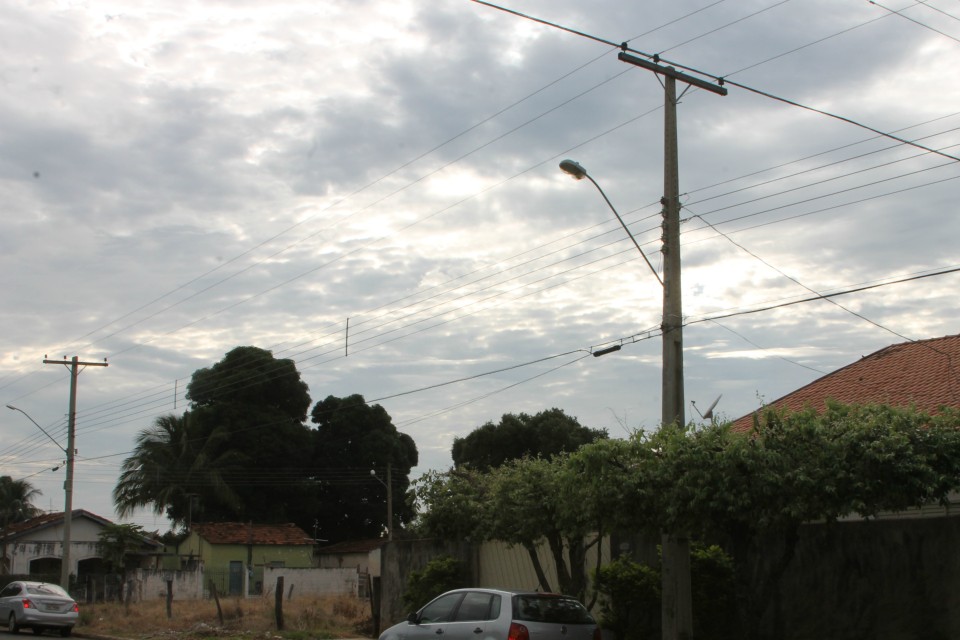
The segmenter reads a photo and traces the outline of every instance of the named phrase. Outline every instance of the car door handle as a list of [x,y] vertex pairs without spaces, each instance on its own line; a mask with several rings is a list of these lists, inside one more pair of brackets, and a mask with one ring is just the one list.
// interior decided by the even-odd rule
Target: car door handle
[[434,632],[438,635],[442,635],[444,632],[445,631],[441,628],[439,628]]
[[474,629],[473,633],[475,634],[479,634],[483,633],[483,629],[479,627],[478,627]]

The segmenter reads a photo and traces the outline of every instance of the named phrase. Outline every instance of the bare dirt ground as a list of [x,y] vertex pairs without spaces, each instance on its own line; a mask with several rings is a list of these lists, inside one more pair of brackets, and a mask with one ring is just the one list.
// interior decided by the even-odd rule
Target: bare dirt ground
[[320,640],[372,637],[372,625],[369,602],[355,598],[302,596],[285,600],[282,604],[283,630],[278,629],[274,597],[244,599],[232,598],[221,599],[222,623],[214,600],[186,600],[172,602],[169,618],[165,599],[147,600],[126,605],[115,603],[81,604],[80,623],[73,629],[77,636],[142,640],[202,640],[208,638],[228,639],[237,638],[251,639]]

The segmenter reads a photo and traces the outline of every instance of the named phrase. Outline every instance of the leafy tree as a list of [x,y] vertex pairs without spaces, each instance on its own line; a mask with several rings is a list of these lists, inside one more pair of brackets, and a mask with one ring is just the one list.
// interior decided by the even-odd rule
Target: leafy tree
[[223,476],[240,460],[240,453],[228,447],[230,435],[223,427],[205,435],[195,424],[189,411],[182,416],[168,415],[159,417],[151,428],[141,431],[137,437],[134,453],[123,462],[119,479],[113,491],[114,503],[120,516],[130,515],[136,508],[151,506],[157,515],[165,513],[175,525],[185,525],[200,512],[200,505],[204,503],[227,505],[238,511],[240,499]]
[[484,471],[501,466],[507,461],[528,456],[552,457],[561,453],[575,451],[585,444],[607,438],[607,432],[582,426],[575,417],[569,416],[559,409],[553,408],[538,413],[532,416],[524,413],[503,415],[499,423],[488,422],[462,438],[456,437],[453,444],[452,455],[455,466],[459,468],[467,466],[477,470]]
[[301,379],[294,362],[289,359],[276,359],[270,351],[251,346],[242,346],[233,349],[220,361],[211,367],[197,370],[193,375],[187,389],[187,397],[195,408],[214,406],[256,406],[273,410],[299,424],[305,421],[310,402],[307,385]]
[[292,360],[275,358],[270,351],[250,346],[235,347],[212,367],[196,370],[188,386],[187,395],[202,437],[212,437],[222,429],[229,435],[218,453],[225,454],[232,451],[236,458],[223,473],[225,481],[238,498],[236,503],[206,499],[201,504],[203,516],[207,521],[228,519],[257,520],[263,522],[295,522],[309,531],[317,514],[311,507],[314,487],[309,478],[311,431],[303,424],[310,401],[308,390]]
[[40,514],[40,510],[31,502],[43,493],[26,480],[15,480],[9,475],[0,476],[0,530],[10,525],[30,519]]
[[184,525],[191,516],[193,520],[256,520],[262,522],[296,522],[302,526],[312,526],[316,512],[303,513],[310,506],[309,493],[315,489],[309,479],[310,431],[303,423],[311,400],[292,360],[277,359],[267,350],[246,346],[230,350],[220,362],[195,372],[186,392],[192,406],[182,417],[164,416],[140,435],[134,454],[124,462],[121,476],[114,490],[114,500],[120,513],[152,504],[156,513],[166,512],[176,524]]
[[[380,535],[384,528],[386,496],[387,465],[390,465],[393,500],[393,531],[411,521],[414,515],[412,503],[406,496],[410,484],[409,473],[418,462],[418,452],[412,437],[397,430],[385,409],[379,405],[368,405],[360,394],[343,398],[330,396],[315,405],[310,416],[316,427],[313,433],[313,472],[319,487],[316,509],[323,517],[320,522],[322,535],[331,541]],[[370,475],[371,470],[375,471],[376,477]]]
[[[595,511],[582,500],[578,479],[568,473],[565,456],[557,456],[552,459],[526,458],[511,461],[486,473],[469,469],[429,474],[419,480],[417,497],[425,509],[420,523],[425,533],[447,539],[498,540],[521,546],[526,550],[543,591],[557,590],[585,599],[587,585],[586,556],[588,549],[599,542],[602,535]],[[536,549],[546,541],[558,573],[558,584],[551,585]]]

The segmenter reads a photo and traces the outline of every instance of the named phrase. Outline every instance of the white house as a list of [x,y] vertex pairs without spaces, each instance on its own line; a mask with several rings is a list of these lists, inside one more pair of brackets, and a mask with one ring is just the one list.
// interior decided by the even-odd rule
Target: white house
[[[0,573],[23,575],[60,575],[63,546],[64,512],[46,514],[9,526],[0,532]],[[84,510],[73,510],[71,520],[70,573],[79,579],[84,575],[101,574],[105,571],[99,547],[99,534],[111,521]],[[158,553],[163,548],[161,543],[144,538],[145,551]]]

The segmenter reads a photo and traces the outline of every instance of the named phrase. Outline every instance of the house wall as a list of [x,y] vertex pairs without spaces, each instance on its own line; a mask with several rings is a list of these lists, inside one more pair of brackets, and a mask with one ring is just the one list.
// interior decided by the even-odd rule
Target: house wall
[[318,558],[318,565],[322,568],[350,568],[360,572],[378,576],[380,573],[380,559],[381,553],[379,548],[369,552],[326,554],[321,553]]
[[[31,561],[46,558],[60,560],[62,556],[63,524],[56,524],[34,531],[26,532],[17,538],[15,542],[8,542],[6,552],[10,562],[10,573],[28,575]],[[80,561],[101,557],[98,546],[101,526],[85,518],[76,518],[71,521],[70,574],[78,575],[77,567]]]
[[203,573],[202,568],[194,571],[171,571],[140,569],[135,570],[129,577],[135,582],[134,597],[138,600],[165,599],[167,595],[167,580],[172,581],[172,596],[174,600],[183,600],[200,599],[204,596]]

